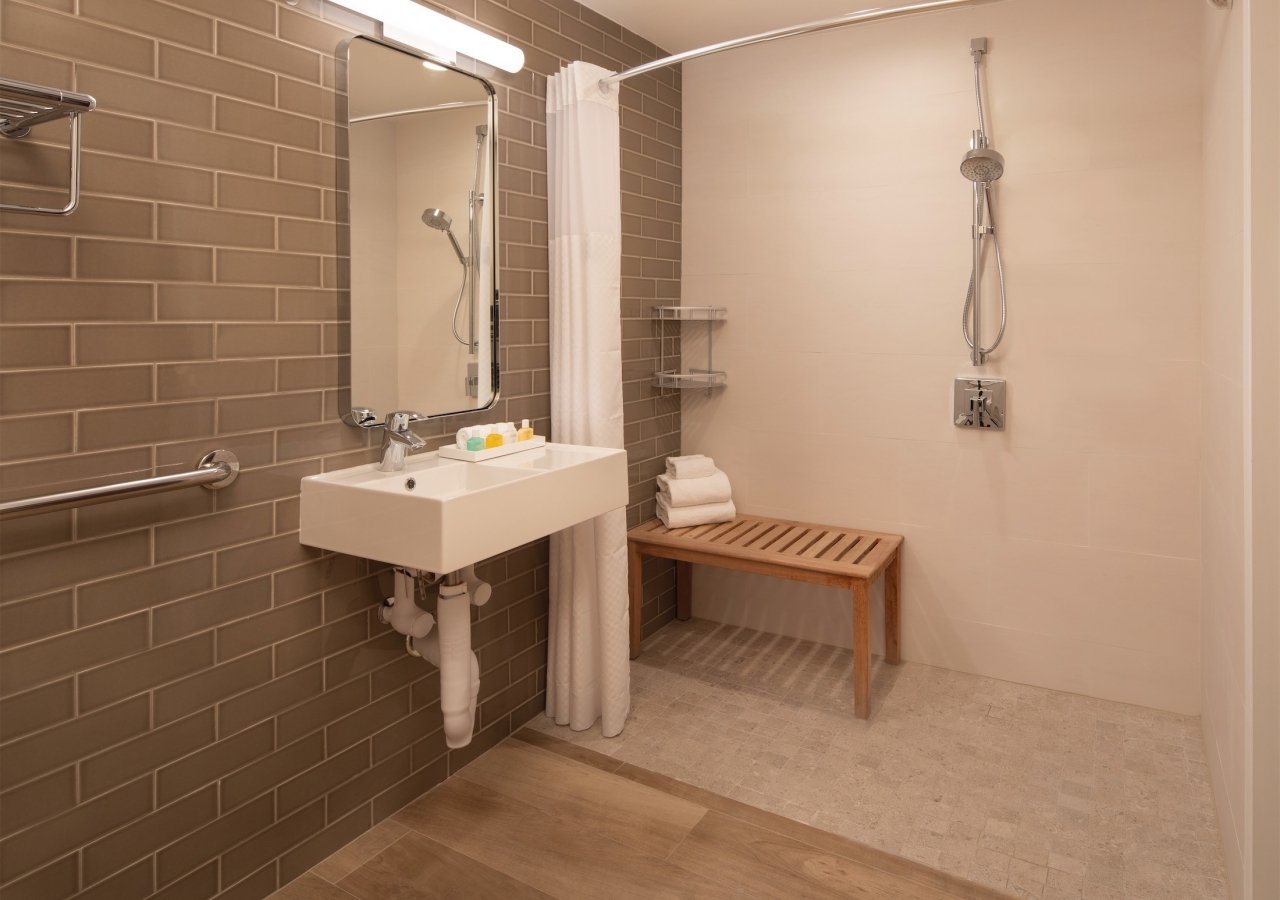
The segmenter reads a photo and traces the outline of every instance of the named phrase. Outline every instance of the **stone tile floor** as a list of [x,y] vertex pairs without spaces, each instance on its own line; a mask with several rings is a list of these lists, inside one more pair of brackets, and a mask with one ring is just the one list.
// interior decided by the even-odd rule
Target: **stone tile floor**
[[868,723],[851,717],[850,651],[700,620],[672,623],[647,640],[632,668],[633,711],[622,736],[606,740],[597,727],[577,734],[541,716],[529,726],[623,760],[1019,896],[1063,900],[1227,900],[1219,838],[1197,718],[990,679],[917,664],[873,667],[872,717]]

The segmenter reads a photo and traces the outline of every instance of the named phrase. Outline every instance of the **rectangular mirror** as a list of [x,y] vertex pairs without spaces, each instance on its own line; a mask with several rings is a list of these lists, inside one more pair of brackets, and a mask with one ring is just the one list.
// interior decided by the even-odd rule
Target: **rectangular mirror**
[[488,408],[496,401],[499,385],[496,274],[495,106],[493,86],[477,76],[369,38],[356,37],[348,44],[348,121],[351,248],[351,424],[377,425],[393,412],[406,411],[415,420]]

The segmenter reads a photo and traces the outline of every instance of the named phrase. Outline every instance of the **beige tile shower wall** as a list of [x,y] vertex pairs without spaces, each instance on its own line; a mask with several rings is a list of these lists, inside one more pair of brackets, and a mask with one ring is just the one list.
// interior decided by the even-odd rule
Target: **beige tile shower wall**
[[1247,644],[1250,639],[1245,578],[1245,361],[1247,291],[1244,282],[1246,251],[1244,192],[1248,181],[1245,169],[1245,18],[1240,9],[1225,14],[1211,8],[1203,13],[1204,141],[1204,180],[1215,188],[1205,192],[1202,279],[1203,315],[1201,378],[1206,429],[1201,494],[1203,525],[1203,720],[1207,757],[1221,828],[1227,873],[1234,897],[1245,898],[1245,872],[1248,866],[1247,805],[1251,788],[1248,761],[1249,726]]
[[[314,0],[300,1],[0,0],[0,70],[5,76],[92,92],[100,108],[85,119],[84,205],[65,220],[4,214],[0,229],[0,493],[12,497],[184,468],[215,446],[234,449],[245,468],[237,484],[220,494],[190,490],[5,523],[0,534],[0,891],[7,900],[89,897],[261,897],[474,757],[543,707],[547,595],[545,541],[524,547],[484,565],[496,593],[473,628],[483,671],[478,735],[471,749],[446,754],[440,730],[437,675],[375,621],[375,605],[387,588],[373,563],[303,548],[297,538],[299,477],[371,459],[367,438],[337,423],[348,380],[344,176],[336,158],[334,47],[366,22]],[[617,68],[661,55],[659,49],[569,0],[450,0],[446,11],[521,45],[529,67],[517,76],[491,73],[500,101],[504,397],[497,410],[462,421],[529,418],[549,427],[544,76],[576,57]],[[623,90],[627,432],[638,519],[659,454],[678,444],[679,410],[645,386],[657,349],[642,317],[655,298],[679,295],[679,75],[664,71]],[[63,180],[62,127],[54,124],[32,141],[0,147],[4,201],[51,199]],[[435,444],[456,420],[423,429]]]
[[1253,739],[1252,880],[1255,897],[1280,896],[1280,857],[1273,852],[1280,842],[1280,752],[1280,602],[1280,555],[1268,550],[1280,547],[1280,255],[1273,251],[1280,243],[1280,176],[1272,162],[1280,157],[1280,9],[1275,4],[1250,3],[1250,149],[1251,311],[1251,459],[1253,634]]
[[1276,761],[1280,756],[1280,720],[1275,703],[1280,691],[1280,671],[1277,667],[1276,548],[1280,543],[1277,489],[1280,379],[1277,375],[1277,243],[1280,239],[1280,193],[1273,168],[1280,143],[1280,81],[1277,77],[1280,13],[1266,3],[1242,3],[1227,12],[1209,8],[1203,16],[1205,222],[1202,265],[1203,333],[1204,468],[1201,480],[1204,566],[1203,655],[1203,724],[1208,762],[1233,896],[1245,900],[1275,896],[1280,889],[1280,867],[1274,850],[1280,843],[1280,802]]
[[[779,42],[686,64],[684,301],[730,307],[716,350],[731,379],[723,394],[685,398],[684,451],[713,453],[730,475],[742,510],[904,533],[904,653],[910,659],[996,677],[1186,712],[1199,707],[1200,549],[1199,100],[1200,2],[1046,0],[998,4]],[[957,169],[975,122],[969,40],[989,36],[990,131],[1008,161],[997,199],[1010,302],[1008,334],[987,372],[1009,379],[1008,431],[985,435],[953,427],[952,377],[970,372],[959,322],[969,272],[971,193]],[[694,612],[837,643],[849,641],[849,601],[836,593],[702,572]],[[695,361],[703,350],[687,337],[684,352]]]

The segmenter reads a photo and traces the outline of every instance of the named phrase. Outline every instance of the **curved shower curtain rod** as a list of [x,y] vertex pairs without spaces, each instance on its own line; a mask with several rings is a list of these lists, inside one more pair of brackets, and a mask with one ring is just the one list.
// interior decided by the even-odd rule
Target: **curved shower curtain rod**
[[773,30],[741,38],[729,40],[676,54],[643,64],[603,78],[599,83],[601,90],[607,93],[611,85],[654,70],[720,52],[789,37],[857,24],[953,8],[973,6],[993,2],[997,0],[923,0],[919,2],[899,6],[874,8],[845,14],[840,16]]

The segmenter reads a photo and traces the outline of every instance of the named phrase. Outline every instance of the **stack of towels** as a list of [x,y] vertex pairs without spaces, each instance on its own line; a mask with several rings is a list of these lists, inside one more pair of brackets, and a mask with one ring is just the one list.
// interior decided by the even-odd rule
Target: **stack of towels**
[[657,515],[667,528],[678,528],[732,521],[737,513],[731,498],[731,487],[727,476],[717,468],[711,458],[701,455],[668,457],[666,461],[666,474],[657,476]]

